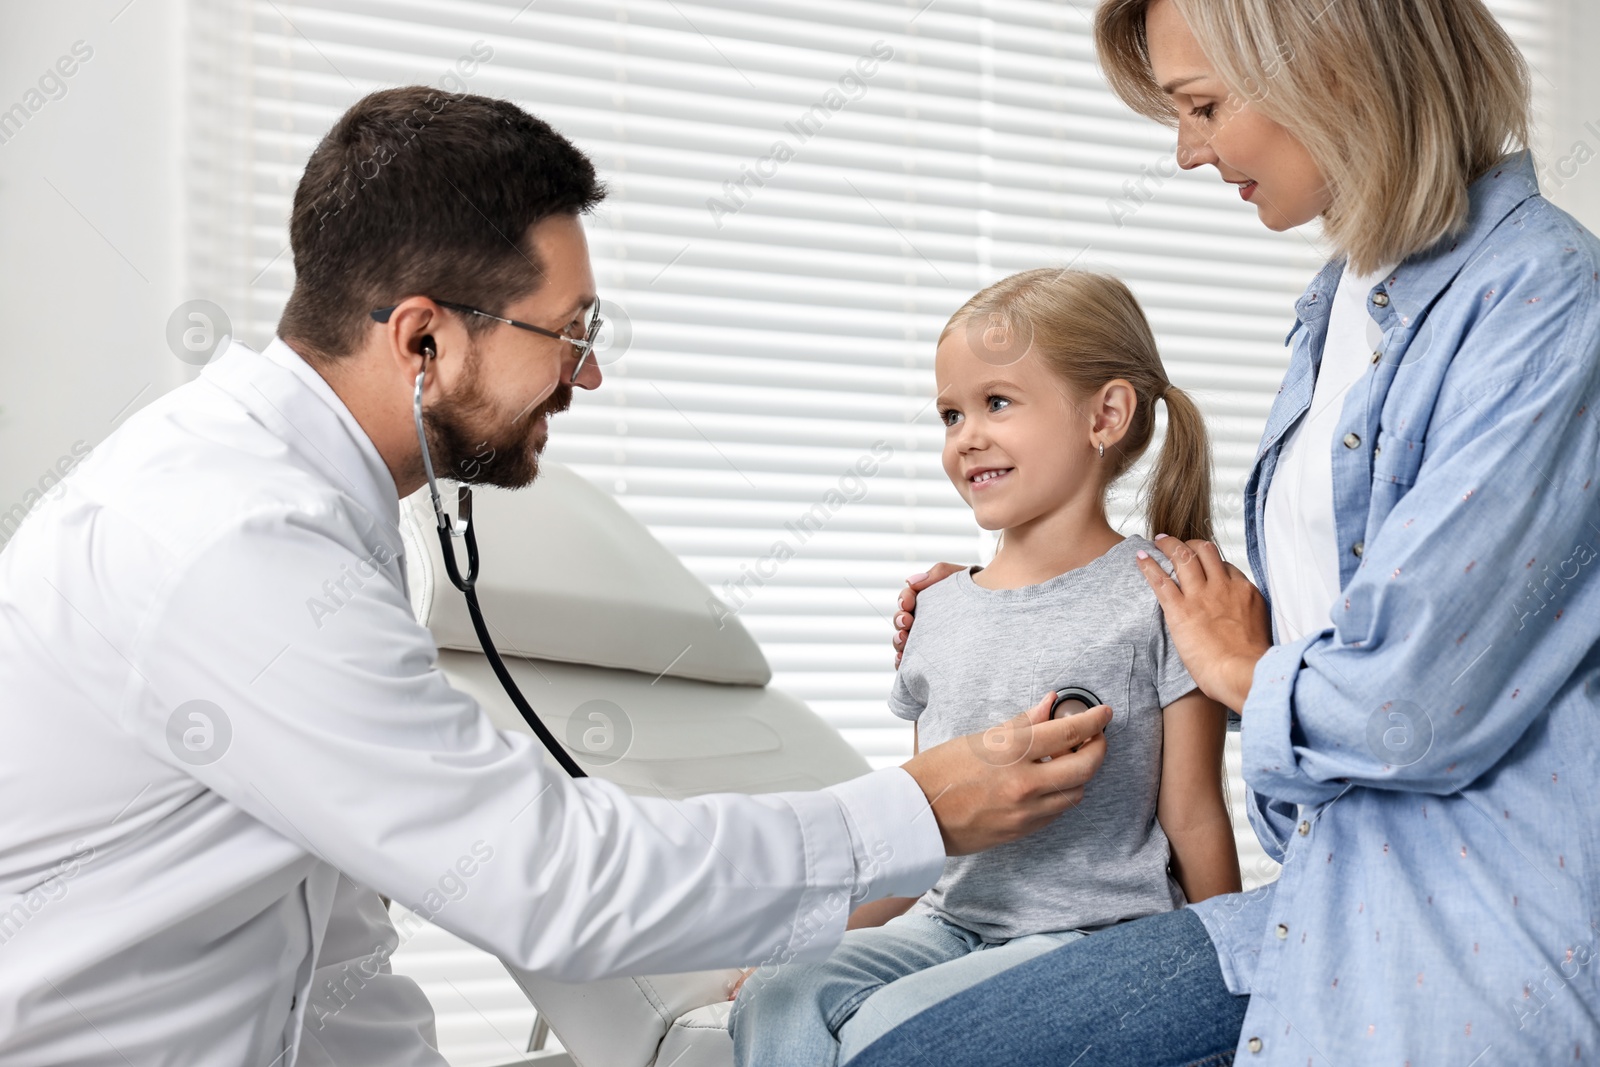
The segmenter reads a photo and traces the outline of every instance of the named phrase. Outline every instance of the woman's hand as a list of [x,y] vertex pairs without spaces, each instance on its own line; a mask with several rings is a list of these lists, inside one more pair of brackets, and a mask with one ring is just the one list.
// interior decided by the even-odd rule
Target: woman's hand
[[1237,712],[1242,709],[1249,692],[1256,663],[1272,646],[1269,610],[1259,590],[1240,569],[1223,560],[1214,542],[1198,539],[1185,542],[1159,533],[1154,542],[1174,565],[1177,581],[1170,579],[1155,559],[1141,550],[1137,565],[1156,595],[1180,657],[1202,692]]
[[965,569],[963,565],[942,562],[934,565],[928,572],[911,576],[907,582],[907,587],[900,592],[898,600],[898,610],[894,618],[896,632],[892,642],[896,651],[895,666],[899,666],[913,619],[917,592],[961,570]]

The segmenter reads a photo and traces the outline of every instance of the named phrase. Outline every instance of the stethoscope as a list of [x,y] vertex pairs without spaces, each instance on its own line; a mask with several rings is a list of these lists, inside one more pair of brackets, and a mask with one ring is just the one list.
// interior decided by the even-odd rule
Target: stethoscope
[[446,570],[451,582],[464,594],[475,631],[483,651],[504,690],[533,732],[571,777],[580,778],[588,776],[541,720],[520,691],[492,641],[475,592],[475,583],[479,568],[479,558],[471,512],[471,488],[465,484],[458,485],[458,514],[467,550],[468,570],[464,578],[460,572],[452,539],[458,535],[442,505],[425,433],[422,410],[422,399],[427,361],[436,355],[431,346],[424,348],[422,368],[416,378],[413,399],[413,414]]

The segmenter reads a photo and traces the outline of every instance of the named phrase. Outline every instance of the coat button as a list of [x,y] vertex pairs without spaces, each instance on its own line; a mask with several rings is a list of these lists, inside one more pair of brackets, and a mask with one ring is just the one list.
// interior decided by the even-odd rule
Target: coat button
[[1364,542],[1358,541],[1352,545],[1351,551],[1359,558],[1362,554],[1364,547]]
[[1343,438],[1343,444],[1348,448],[1353,449],[1359,446],[1361,440],[1359,436],[1353,432],[1349,432]]
[[1263,1047],[1263,1043],[1259,1037],[1253,1036],[1248,1039],[1247,1046],[1252,1054],[1257,1054],[1261,1052]]
[[1303,820],[1298,824],[1297,831],[1299,835],[1304,836],[1308,835],[1310,830],[1310,825],[1309,821]]
[[1389,296],[1385,292],[1379,291],[1372,296],[1372,300],[1375,305],[1379,307],[1387,307],[1390,302]]
[[1287,939],[1290,930],[1286,924],[1281,923],[1276,926],[1276,935],[1280,940]]

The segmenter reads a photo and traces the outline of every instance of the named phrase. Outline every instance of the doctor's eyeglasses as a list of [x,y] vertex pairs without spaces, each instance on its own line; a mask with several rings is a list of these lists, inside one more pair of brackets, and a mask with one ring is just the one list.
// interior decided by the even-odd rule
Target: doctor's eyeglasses
[[[582,371],[591,353],[604,322],[600,312],[600,302],[596,301],[589,314],[586,336],[580,338],[509,318],[492,314],[470,306],[445,300],[433,300],[439,305],[464,314],[470,314],[486,318],[568,343],[578,350],[579,360],[568,382],[575,383]],[[386,323],[398,304],[370,311],[371,318],[378,323]]]

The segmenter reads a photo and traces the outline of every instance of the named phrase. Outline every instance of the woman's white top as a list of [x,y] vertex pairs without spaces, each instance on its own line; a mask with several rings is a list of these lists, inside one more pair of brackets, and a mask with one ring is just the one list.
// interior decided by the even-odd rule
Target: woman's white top
[[1348,391],[1367,373],[1382,337],[1367,307],[1370,290],[1393,271],[1394,264],[1367,275],[1354,275],[1347,264],[1336,291],[1310,409],[1287,435],[1266,498],[1263,537],[1275,642],[1282,643],[1331,626],[1330,611],[1340,592],[1332,481],[1332,450],[1342,445],[1333,439]]

